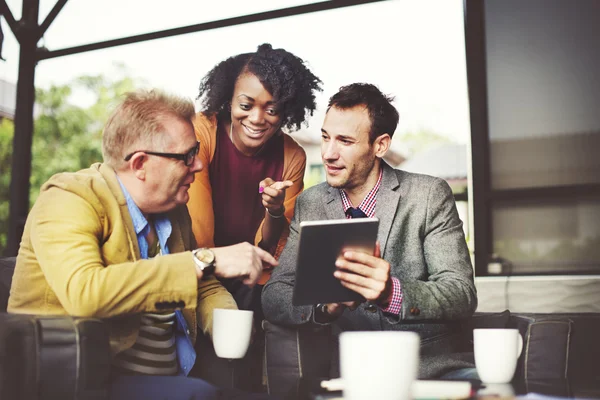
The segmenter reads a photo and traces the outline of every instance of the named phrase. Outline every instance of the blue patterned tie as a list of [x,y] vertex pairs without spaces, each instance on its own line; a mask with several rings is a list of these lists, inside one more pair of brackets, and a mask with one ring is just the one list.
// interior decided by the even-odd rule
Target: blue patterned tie
[[352,218],[367,218],[367,215],[361,210],[357,207],[358,208],[354,208],[350,207],[346,212],[346,215],[348,215]]

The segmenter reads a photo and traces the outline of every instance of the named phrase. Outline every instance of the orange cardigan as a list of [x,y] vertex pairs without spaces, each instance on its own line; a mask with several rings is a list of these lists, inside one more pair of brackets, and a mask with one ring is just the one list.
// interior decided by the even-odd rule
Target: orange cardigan
[[[208,116],[198,112],[193,121],[196,137],[200,142],[199,157],[204,167],[202,171],[196,173],[195,180],[189,190],[190,199],[187,204],[192,221],[192,227],[198,247],[214,247],[214,215],[212,201],[212,191],[209,176],[209,167],[215,152],[216,144],[217,121],[215,116]],[[293,186],[287,189],[284,202],[286,223],[275,252],[275,257],[279,257],[289,234],[289,224],[294,214],[295,202],[297,197],[303,188],[303,181],[306,164],[306,154],[302,147],[292,138],[284,133],[284,155],[283,180],[290,180],[294,182]],[[262,227],[264,223],[264,218],[256,233],[255,240],[255,246],[262,240]],[[258,283],[264,284],[270,278],[270,272],[265,272]]]

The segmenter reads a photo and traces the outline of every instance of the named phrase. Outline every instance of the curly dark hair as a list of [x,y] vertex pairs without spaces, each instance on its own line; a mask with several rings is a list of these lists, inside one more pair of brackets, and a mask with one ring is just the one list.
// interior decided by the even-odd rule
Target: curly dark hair
[[217,64],[201,81],[198,98],[202,100],[203,113],[216,114],[219,120],[230,120],[230,104],[237,78],[244,73],[248,72],[256,76],[265,88],[271,95],[276,103],[283,127],[290,131],[298,130],[306,119],[308,114],[312,115],[316,108],[315,97],[315,91],[322,91],[321,80],[312,73],[305,65],[303,60],[291,53],[283,49],[273,49],[270,44],[264,43],[253,53],[246,53],[233,56]]
[[342,86],[339,91],[330,98],[327,110],[333,107],[343,110],[349,109],[359,105],[363,105],[367,108],[371,124],[369,135],[370,143],[373,143],[376,138],[387,132],[392,138],[399,121],[399,113],[391,103],[395,97],[385,95],[374,85],[366,83],[353,83],[353,84]]

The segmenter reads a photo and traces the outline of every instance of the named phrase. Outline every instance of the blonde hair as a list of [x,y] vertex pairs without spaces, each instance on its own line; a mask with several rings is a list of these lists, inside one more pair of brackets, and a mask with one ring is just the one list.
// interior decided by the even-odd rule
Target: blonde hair
[[123,102],[117,106],[109,118],[103,130],[102,149],[104,162],[117,170],[123,166],[126,155],[137,150],[148,150],[161,151],[159,147],[163,147],[165,143],[164,127],[163,123],[166,118],[173,117],[191,122],[195,112],[193,103],[190,99],[168,94],[159,90],[140,90],[133,92],[127,93]]

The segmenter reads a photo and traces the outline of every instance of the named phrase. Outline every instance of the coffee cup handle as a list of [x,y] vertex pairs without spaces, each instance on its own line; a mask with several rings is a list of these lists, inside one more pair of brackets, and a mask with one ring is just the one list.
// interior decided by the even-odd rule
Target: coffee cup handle
[[518,334],[518,344],[517,359],[520,356],[523,348],[523,339],[521,334],[519,332]]

